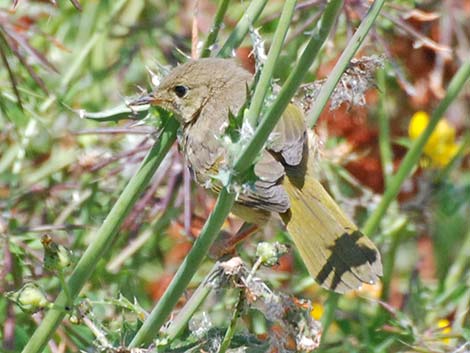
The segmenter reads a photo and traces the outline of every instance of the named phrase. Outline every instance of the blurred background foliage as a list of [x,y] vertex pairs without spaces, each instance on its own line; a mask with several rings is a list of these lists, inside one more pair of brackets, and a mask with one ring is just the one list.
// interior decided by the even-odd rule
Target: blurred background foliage
[[[28,283],[36,283],[51,301],[61,287],[59,276],[44,269],[41,236],[47,234],[79,258],[152,143],[159,126],[153,115],[142,120],[100,121],[81,119],[87,112],[102,111],[101,117],[109,116],[108,110],[125,104],[143,90],[152,88],[152,79],[168,65],[173,66],[195,54],[210,30],[217,5],[215,1],[116,0],[88,1],[13,1],[0,0],[0,226],[1,246],[0,293],[19,291]],[[382,222],[380,231],[371,235],[380,246],[385,266],[384,284],[364,287],[361,291],[341,297],[337,307],[329,304],[333,299],[310,279],[294,250],[288,252],[274,268],[261,268],[256,274],[275,290],[311,300],[314,320],[330,320],[318,351],[339,352],[453,352],[470,340],[470,260],[470,223],[469,92],[468,86],[449,110],[425,149],[425,155]],[[445,93],[445,87],[462,60],[470,55],[470,1],[396,1],[387,2],[360,55],[383,55],[385,65],[377,74],[376,88],[367,91],[362,105],[357,101],[323,113],[315,129],[321,139],[321,177],[340,204],[361,224],[376,205],[391,173],[398,166],[412,140],[422,132],[435,105]],[[100,331],[115,350],[129,342],[145,314],[160,297],[212,209],[214,199],[192,184],[175,145],[127,218],[112,249],[98,265],[81,298],[82,313],[89,322],[65,320],[47,348],[51,352],[103,350],[103,344],[96,334]],[[367,0],[347,1],[336,28],[310,72],[309,81],[326,77],[370,4]],[[282,83],[306,42],[304,33],[313,29],[326,3],[322,0],[300,1],[275,75]],[[18,352],[25,345],[44,313],[31,314],[3,296],[0,300],[0,334],[4,352]],[[211,323],[202,334],[185,332],[179,343],[214,351],[218,348],[195,345],[219,337],[209,327],[225,329],[237,295],[228,289],[209,298],[200,310]],[[261,37],[267,49],[275,29],[283,1],[269,1],[256,25],[260,37],[252,34],[235,53],[247,68],[253,69],[252,44]],[[260,342],[250,344],[240,327],[240,345],[252,351],[268,349],[261,344],[280,333],[255,309],[244,312],[241,327],[249,328]],[[256,243],[262,239],[289,243],[288,235],[274,225],[239,245],[238,252],[247,264],[255,263]],[[221,44],[245,10],[248,2],[232,1],[220,34]],[[193,290],[209,270],[212,262],[207,260],[192,283]],[[234,234],[241,222],[230,217],[223,231]],[[269,349],[290,350],[284,341]],[[176,349],[161,341],[162,350]]]

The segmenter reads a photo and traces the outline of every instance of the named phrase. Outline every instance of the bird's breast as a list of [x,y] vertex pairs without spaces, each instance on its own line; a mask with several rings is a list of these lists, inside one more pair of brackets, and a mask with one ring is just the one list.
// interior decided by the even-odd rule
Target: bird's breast
[[188,165],[192,172],[194,178],[197,183],[203,186],[208,187],[212,179],[217,173],[221,165],[224,161],[224,150],[221,141],[221,137],[223,133],[217,126],[204,124],[202,119],[198,119],[195,123],[184,128],[182,136],[180,139],[180,147]]

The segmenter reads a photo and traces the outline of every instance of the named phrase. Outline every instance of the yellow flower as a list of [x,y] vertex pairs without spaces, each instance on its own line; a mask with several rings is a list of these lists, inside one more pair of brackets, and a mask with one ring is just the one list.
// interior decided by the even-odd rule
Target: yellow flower
[[317,321],[321,319],[322,315],[323,315],[324,309],[323,305],[319,303],[315,303],[314,302],[313,307],[310,313],[312,318]]
[[[446,335],[451,333],[451,328],[449,320],[445,319],[441,319],[437,321],[437,326],[442,334]],[[444,338],[442,339],[443,343],[449,344],[450,342],[450,338]]]
[[[430,160],[432,165],[436,167],[443,167],[449,163],[458,151],[459,146],[455,141],[455,128],[450,125],[445,119],[439,121],[437,125],[426,144],[424,148],[424,153]],[[408,129],[409,137],[413,140],[417,139],[423,132],[429,123],[429,116],[426,112],[418,111],[412,117]]]

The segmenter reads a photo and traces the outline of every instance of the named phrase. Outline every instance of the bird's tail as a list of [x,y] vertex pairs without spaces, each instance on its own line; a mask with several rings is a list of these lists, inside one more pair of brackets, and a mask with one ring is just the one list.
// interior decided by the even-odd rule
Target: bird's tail
[[299,172],[299,170],[294,169],[284,178],[283,185],[289,195],[291,206],[289,210],[281,216],[309,272],[321,286],[340,293],[359,288],[363,283],[374,284],[382,274],[382,266],[379,252],[371,240],[361,233],[343,212],[319,182],[311,175],[310,171]]

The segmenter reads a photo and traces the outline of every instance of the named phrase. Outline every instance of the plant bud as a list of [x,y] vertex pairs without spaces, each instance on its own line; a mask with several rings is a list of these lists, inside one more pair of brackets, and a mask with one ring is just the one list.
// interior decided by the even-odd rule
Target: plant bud
[[267,266],[272,266],[278,263],[280,257],[286,253],[287,253],[288,249],[286,245],[276,242],[274,243],[262,242],[257,245],[256,256],[261,258],[262,263]]
[[15,292],[10,292],[6,294],[7,298],[15,302],[23,311],[28,312],[36,312],[48,306],[49,302],[46,297],[45,293],[42,288],[38,285],[34,283],[27,283],[19,290]]
[[71,265],[72,262],[71,257],[71,252],[65,247],[54,242],[51,237],[47,234],[42,236],[41,242],[44,248],[44,267],[49,271],[62,271]]

